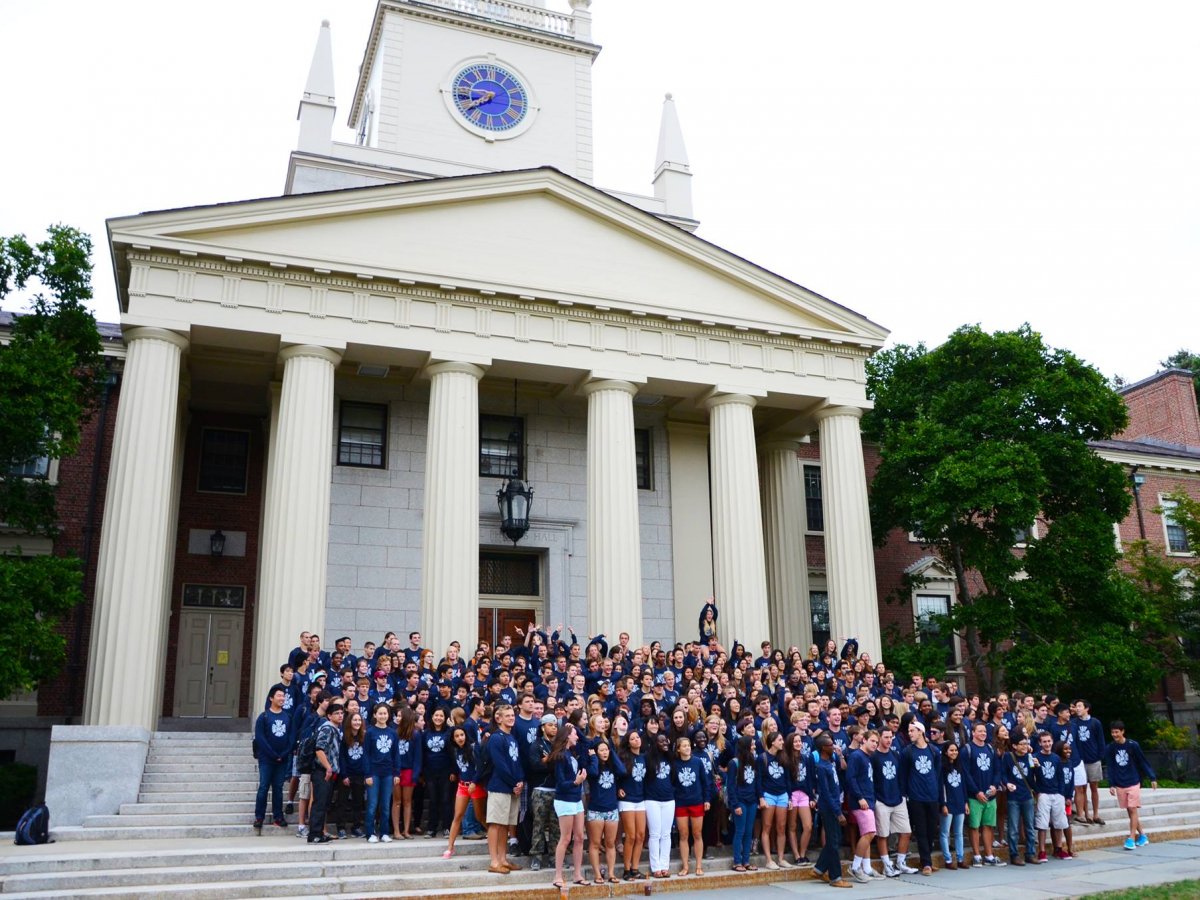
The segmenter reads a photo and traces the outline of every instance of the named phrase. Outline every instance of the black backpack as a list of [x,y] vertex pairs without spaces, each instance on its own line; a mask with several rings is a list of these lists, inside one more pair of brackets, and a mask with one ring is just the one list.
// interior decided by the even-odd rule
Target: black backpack
[[20,818],[16,827],[14,843],[18,845],[34,845],[49,843],[49,814],[48,807],[44,804],[30,807]]
[[479,746],[476,754],[478,761],[476,769],[477,773],[475,783],[485,788],[487,787],[490,778],[494,771],[494,764],[487,745],[490,738],[483,741]]
[[316,728],[300,741],[297,751],[297,760],[296,769],[299,774],[312,774],[315,766],[316,736]]

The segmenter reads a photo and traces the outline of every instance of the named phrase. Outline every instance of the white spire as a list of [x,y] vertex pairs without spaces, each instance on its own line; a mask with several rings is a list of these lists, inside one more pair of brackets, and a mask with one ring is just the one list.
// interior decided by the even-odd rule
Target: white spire
[[659,137],[655,170],[657,175],[664,165],[669,163],[677,165],[688,171],[688,158],[679,121],[672,94],[667,92],[664,100]]
[[329,154],[331,149],[333,123],[336,112],[334,74],[330,22],[323,19],[314,51],[305,90],[299,105],[297,117],[301,124],[298,145],[300,151]]
[[656,197],[664,202],[667,215],[688,219],[693,218],[691,191],[691,173],[681,128],[672,95],[667,93],[664,100],[653,182]]

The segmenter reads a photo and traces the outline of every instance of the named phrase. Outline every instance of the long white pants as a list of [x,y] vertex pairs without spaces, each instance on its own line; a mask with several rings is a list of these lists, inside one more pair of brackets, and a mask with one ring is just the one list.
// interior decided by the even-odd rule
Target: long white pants
[[671,830],[674,823],[675,801],[660,802],[647,799],[646,806],[648,837],[649,867],[652,872],[668,870],[671,844]]

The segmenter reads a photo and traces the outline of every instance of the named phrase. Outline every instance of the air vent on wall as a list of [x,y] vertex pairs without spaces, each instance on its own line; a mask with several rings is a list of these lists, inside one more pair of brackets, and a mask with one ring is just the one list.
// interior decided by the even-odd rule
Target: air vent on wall
[[360,364],[358,368],[358,375],[366,377],[383,378],[387,376],[390,370],[389,366],[366,364]]

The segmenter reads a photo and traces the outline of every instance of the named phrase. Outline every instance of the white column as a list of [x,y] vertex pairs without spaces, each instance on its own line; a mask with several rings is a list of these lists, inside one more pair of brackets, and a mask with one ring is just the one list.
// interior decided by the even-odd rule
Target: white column
[[264,480],[260,513],[259,542],[260,550],[257,569],[251,677],[251,711],[259,698],[266,698],[266,691],[280,679],[278,667],[287,660],[276,658],[280,648],[273,637],[274,625],[262,613],[268,597],[276,597],[270,585],[271,567],[266,564],[266,535],[272,531],[272,523],[277,515],[277,505],[273,483],[277,472],[278,428],[283,385],[278,381],[272,381],[268,386],[270,413],[267,431]]
[[296,634],[304,630],[324,632],[333,433],[334,374],[342,353],[322,346],[298,345],[285,348],[278,356],[285,363],[277,419],[269,456],[259,582],[256,607],[253,669],[255,694],[250,698],[249,710],[261,709],[267,689],[278,676],[278,667],[288,659]]
[[442,657],[452,639],[471,642],[478,629],[479,521],[479,482],[478,383],[485,370],[471,363],[450,361],[436,363],[425,370],[431,379],[425,473],[422,572],[421,623],[425,645],[434,651],[435,659]]
[[710,415],[711,480],[715,600],[719,610],[718,633],[723,646],[730,649],[735,638],[757,654],[759,643],[770,636],[760,497],[752,409],[756,402],[753,397],[742,394],[719,394],[706,400]]
[[785,650],[794,644],[805,654],[811,641],[811,618],[802,505],[803,495],[802,466],[796,455],[797,444],[793,441],[781,441],[761,445],[762,464],[763,522],[769,612],[773,644]]
[[588,397],[587,520],[588,583],[590,636],[604,632],[612,643],[622,630],[629,632],[631,646],[641,646],[642,631],[640,538],[632,398],[639,388],[630,381],[603,379],[587,383],[581,390]]
[[155,704],[165,674],[162,636],[168,608],[165,585],[177,525],[171,516],[175,468],[181,359],[189,341],[179,334],[158,328],[133,328],[124,332],[127,353],[112,450],[99,555],[83,721],[89,725],[132,725],[154,731],[160,714]]
[[817,412],[822,470],[822,485],[831,636],[840,643],[847,637],[857,637],[861,651],[869,652],[874,660],[880,659],[881,643],[873,546],[869,515],[866,478],[859,422],[863,410],[854,407],[836,406]]

